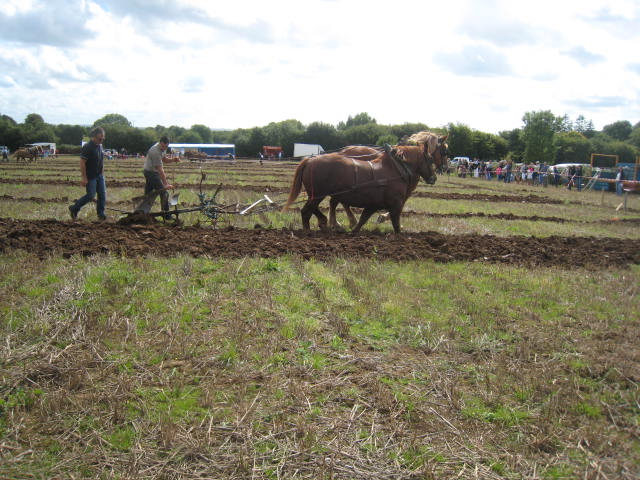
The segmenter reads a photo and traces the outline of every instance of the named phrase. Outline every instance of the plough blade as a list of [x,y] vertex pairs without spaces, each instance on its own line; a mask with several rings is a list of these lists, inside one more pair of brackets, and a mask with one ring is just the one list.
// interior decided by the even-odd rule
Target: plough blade
[[133,206],[134,213],[139,213],[141,212],[147,214],[149,213],[156,199],[161,193],[167,190],[165,189],[156,189],[143,196],[133,198],[134,208]]

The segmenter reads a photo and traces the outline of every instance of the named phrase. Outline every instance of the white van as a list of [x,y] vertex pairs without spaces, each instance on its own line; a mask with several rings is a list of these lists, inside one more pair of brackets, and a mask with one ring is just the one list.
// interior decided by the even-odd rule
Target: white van
[[469,157],[454,157],[453,160],[450,161],[451,166],[457,167],[460,163],[466,164],[468,165],[470,161]]

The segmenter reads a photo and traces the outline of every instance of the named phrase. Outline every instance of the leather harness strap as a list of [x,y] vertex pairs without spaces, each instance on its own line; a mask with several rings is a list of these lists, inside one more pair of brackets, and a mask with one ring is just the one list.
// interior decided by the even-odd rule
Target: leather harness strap
[[412,173],[409,168],[396,154],[394,149],[389,145],[385,143],[385,152],[388,153],[396,169],[405,183],[409,183],[412,176]]

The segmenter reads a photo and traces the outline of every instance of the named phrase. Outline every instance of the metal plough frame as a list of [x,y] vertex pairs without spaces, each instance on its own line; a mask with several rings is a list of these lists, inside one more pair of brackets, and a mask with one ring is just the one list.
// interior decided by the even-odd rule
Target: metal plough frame
[[[221,183],[212,195],[208,197],[202,190],[202,181],[206,178],[206,174],[202,172],[200,181],[198,197],[201,205],[181,209],[177,209],[179,193],[170,196],[169,201],[169,206],[174,208],[173,210],[154,212],[150,212],[151,208],[155,202],[156,198],[167,189],[157,189],[141,197],[133,198],[134,206],[133,212],[111,208],[109,209],[128,214],[143,213],[152,217],[161,217],[168,219],[173,215],[177,221],[180,214],[194,212],[201,212],[208,218],[214,222],[218,220],[221,215],[242,215],[262,213],[273,210],[278,208],[278,205],[270,198],[266,194],[260,199],[247,206],[242,206],[238,203],[230,204],[222,204],[217,202],[216,198],[222,187]],[[266,202],[266,204],[259,208],[255,207]]]

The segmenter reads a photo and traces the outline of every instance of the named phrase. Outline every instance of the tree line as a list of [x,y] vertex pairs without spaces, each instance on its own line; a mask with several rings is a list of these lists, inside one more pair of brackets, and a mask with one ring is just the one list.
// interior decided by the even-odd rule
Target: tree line
[[163,135],[167,135],[173,143],[220,143],[235,144],[237,155],[241,157],[256,157],[263,146],[282,146],[285,156],[293,156],[293,143],[320,144],[328,152],[349,145],[370,145],[397,144],[402,138],[417,132],[426,130],[449,135],[448,140],[450,155],[490,160],[506,160],[530,163],[589,163],[591,153],[618,155],[621,162],[633,163],[640,154],[640,121],[634,125],[624,119],[605,126],[601,131],[594,130],[592,122],[581,115],[574,120],[554,115],[551,111],[534,111],[523,114],[521,127],[495,134],[479,131],[459,123],[434,128],[422,123],[406,123],[399,125],[381,125],[367,113],[359,113],[336,125],[320,122],[313,122],[307,125],[293,119],[270,123],[266,126],[231,130],[215,130],[199,123],[187,128],[176,126],[134,127],[125,116],[115,113],[108,114],[96,120],[92,126],[61,124],[55,125],[46,123],[40,114],[30,113],[21,124],[6,115],[0,115],[0,145],[6,145],[13,151],[21,146],[37,142],[56,142],[59,153],[79,153],[81,143],[93,127],[100,126],[106,129],[105,148],[143,154]]

